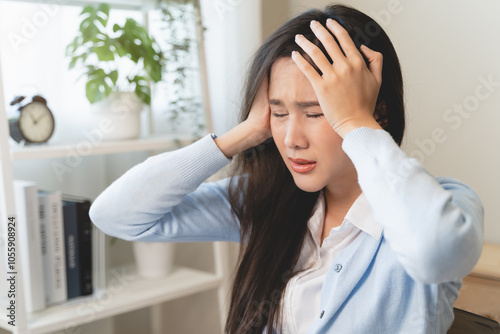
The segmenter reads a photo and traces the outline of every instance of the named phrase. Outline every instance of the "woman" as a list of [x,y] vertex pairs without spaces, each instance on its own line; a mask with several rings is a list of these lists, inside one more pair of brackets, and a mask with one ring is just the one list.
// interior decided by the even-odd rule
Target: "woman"
[[[404,130],[403,88],[398,58],[389,39],[380,26],[367,16],[349,7],[334,4],[324,10],[311,10],[292,19],[270,36],[256,53],[247,78],[240,124],[222,136],[208,135],[188,147],[151,157],[127,172],[100,195],[91,207],[91,218],[98,227],[108,234],[129,240],[186,242],[224,240],[242,243],[225,333],[445,333],[453,321],[452,309],[464,276],[468,274],[478,260],[482,246],[483,209],[479,197],[468,186],[451,177],[433,177],[416,160],[408,158],[400,148]],[[232,177],[211,183],[201,183],[233,160]]]

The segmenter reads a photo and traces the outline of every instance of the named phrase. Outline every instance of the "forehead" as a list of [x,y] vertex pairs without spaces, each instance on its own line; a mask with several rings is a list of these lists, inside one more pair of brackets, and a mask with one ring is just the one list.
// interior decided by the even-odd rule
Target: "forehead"
[[288,58],[280,58],[272,65],[269,86],[269,98],[282,100],[286,103],[287,101],[291,102],[302,101],[312,101],[317,100],[317,98],[313,88],[309,81],[291,58],[287,57]]

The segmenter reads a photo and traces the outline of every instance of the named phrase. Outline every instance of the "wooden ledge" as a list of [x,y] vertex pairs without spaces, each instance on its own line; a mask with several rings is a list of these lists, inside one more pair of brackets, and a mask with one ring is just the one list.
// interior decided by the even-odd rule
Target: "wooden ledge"
[[470,274],[470,276],[480,277],[500,281],[500,244],[488,243],[484,243],[482,253],[480,258],[478,262]]

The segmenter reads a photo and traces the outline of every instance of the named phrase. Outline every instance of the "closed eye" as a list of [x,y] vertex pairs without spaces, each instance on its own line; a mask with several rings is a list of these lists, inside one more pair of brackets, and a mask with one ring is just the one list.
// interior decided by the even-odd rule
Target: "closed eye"
[[[306,117],[311,118],[318,118],[324,116],[324,114],[306,114]],[[275,117],[279,117],[278,118],[287,116],[289,114],[283,114],[273,113],[274,118]]]
[[288,115],[289,114],[283,114],[273,113],[273,116],[276,117],[284,117]]
[[323,114],[307,114],[306,116],[309,118],[318,118],[325,115]]

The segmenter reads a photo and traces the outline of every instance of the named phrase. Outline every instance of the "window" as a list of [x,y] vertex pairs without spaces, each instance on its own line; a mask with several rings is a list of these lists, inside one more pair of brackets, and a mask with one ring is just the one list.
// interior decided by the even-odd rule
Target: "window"
[[[79,15],[83,7],[54,5],[54,2],[45,4],[13,1],[0,1],[0,59],[2,66],[4,93],[7,105],[15,96],[21,95],[29,97],[38,94],[45,97],[56,119],[56,130],[51,141],[67,142],[80,139],[85,128],[91,128],[90,104],[85,97],[85,77],[78,79],[81,73],[77,70],[68,70],[69,58],[64,55],[66,47],[76,34],[80,20]],[[205,121],[203,113],[199,75],[198,56],[195,39],[196,33],[195,20],[189,16],[194,14],[193,5],[179,4],[167,7],[161,11],[155,8],[147,12],[150,31],[160,44],[167,58],[168,66],[164,81],[158,84],[153,91],[152,112],[155,133],[203,134]],[[141,23],[145,21],[144,11],[117,9],[112,7],[110,14],[110,23],[121,23],[130,17]],[[170,23],[164,20],[167,16],[184,21]],[[187,48],[188,52],[182,52],[182,48]],[[175,120],[171,120],[175,115],[179,115]],[[175,58],[175,54],[183,56]]]

